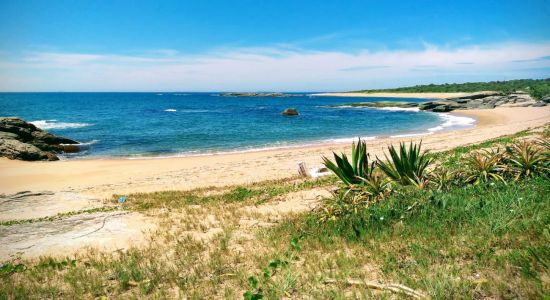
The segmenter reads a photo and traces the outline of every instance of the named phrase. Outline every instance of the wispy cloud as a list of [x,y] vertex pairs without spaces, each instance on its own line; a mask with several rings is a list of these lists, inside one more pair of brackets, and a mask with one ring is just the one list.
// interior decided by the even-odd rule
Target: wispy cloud
[[75,91],[221,91],[271,90],[302,91],[344,90],[446,81],[462,81],[550,76],[547,72],[550,65],[550,42],[540,43],[513,43],[464,47],[452,49],[426,44],[422,50],[393,50],[371,51],[366,49],[352,53],[333,51],[313,51],[291,47],[219,48],[203,54],[190,55],[170,49],[152,50],[132,55],[56,52],[30,52],[14,58],[0,53],[0,91],[54,91],[58,90]]

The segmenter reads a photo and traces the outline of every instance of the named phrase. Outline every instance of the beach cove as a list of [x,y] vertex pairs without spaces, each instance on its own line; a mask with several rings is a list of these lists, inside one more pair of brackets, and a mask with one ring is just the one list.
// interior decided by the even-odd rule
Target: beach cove
[[[27,190],[68,191],[80,193],[101,199],[110,196],[114,193],[120,194],[168,190],[187,190],[201,187],[235,185],[296,176],[298,162],[302,161],[311,167],[320,165],[322,156],[330,157],[332,152],[346,152],[350,150],[349,140],[344,142],[269,150],[250,151],[238,153],[212,154],[183,157],[153,158],[111,158],[68,160],[51,163],[14,161],[4,158],[0,159],[0,189],[4,193],[9,194]],[[468,110],[451,112],[455,115],[472,117],[477,120],[474,128],[413,136],[397,137],[382,137],[367,141],[371,153],[380,156],[389,144],[395,144],[401,141],[422,141],[425,148],[434,151],[439,151],[470,144],[532,128],[542,126],[550,121],[550,107],[518,107],[516,108],[498,108],[486,110]]]

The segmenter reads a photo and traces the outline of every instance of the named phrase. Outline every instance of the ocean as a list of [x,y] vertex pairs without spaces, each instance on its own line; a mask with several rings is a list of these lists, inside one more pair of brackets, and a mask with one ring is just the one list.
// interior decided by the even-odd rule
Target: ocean
[[[380,101],[427,101],[423,99],[363,98],[312,96],[305,93],[290,97],[227,97],[214,93],[0,93],[0,116],[18,116],[47,131],[91,145],[89,150],[77,154],[63,155],[62,159],[74,159],[108,157],[160,157],[183,156],[290,147],[327,143],[350,142],[357,137],[369,139],[391,136],[412,136],[422,134],[429,134],[440,131],[473,127],[474,119],[444,114],[418,111],[414,109],[333,107],[331,105],[355,102]],[[294,106],[301,114],[296,117],[286,117],[281,115],[282,110]]]

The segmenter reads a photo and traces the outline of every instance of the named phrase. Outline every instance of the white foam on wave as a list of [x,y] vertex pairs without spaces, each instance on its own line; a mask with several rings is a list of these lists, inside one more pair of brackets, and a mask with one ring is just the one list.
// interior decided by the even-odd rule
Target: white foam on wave
[[442,119],[443,123],[440,125],[427,130],[432,133],[435,132],[447,129],[455,129],[466,128],[471,126],[475,124],[476,120],[469,117],[459,116],[445,113],[441,113],[437,115]]
[[173,109],[169,108],[171,109],[166,109],[163,111],[168,112],[177,112],[177,110],[175,109]]
[[39,120],[30,122],[32,124],[41,129],[47,130],[52,129],[60,129],[79,128],[91,126],[94,124],[84,123],[75,123],[63,122],[59,122],[56,120]]

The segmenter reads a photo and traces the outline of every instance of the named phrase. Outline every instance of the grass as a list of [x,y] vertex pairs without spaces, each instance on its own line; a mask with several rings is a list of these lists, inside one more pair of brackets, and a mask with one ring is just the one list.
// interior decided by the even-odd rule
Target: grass
[[[362,282],[393,283],[402,284],[437,299],[507,298],[540,299],[550,295],[550,180],[547,175],[535,175],[518,181],[510,181],[507,185],[494,181],[460,187],[454,186],[439,190],[415,188],[411,186],[396,186],[391,194],[366,208],[360,206],[334,219],[320,220],[319,215],[324,206],[318,210],[302,214],[262,213],[256,208],[273,205],[290,197],[295,193],[315,189],[332,189],[338,184],[335,176],[312,181],[294,178],[241,186],[127,195],[123,208],[149,215],[158,221],[158,228],[143,245],[115,252],[102,252],[92,249],[84,250],[74,255],[33,259],[15,259],[4,263],[0,269],[0,299],[73,298],[170,298],[257,299],[304,298],[327,299],[370,298],[400,298],[404,295],[370,289]],[[463,159],[473,151],[488,149],[528,137],[528,132],[429,155],[441,165],[451,169],[459,168]],[[2,225],[9,226],[24,226],[23,222]]]

